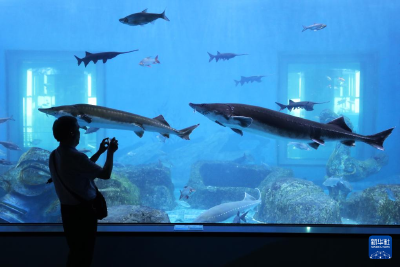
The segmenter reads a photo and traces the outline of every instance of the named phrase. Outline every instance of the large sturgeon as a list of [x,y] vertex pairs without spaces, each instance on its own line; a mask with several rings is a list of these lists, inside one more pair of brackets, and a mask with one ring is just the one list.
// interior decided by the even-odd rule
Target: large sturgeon
[[145,131],[153,132],[157,132],[168,138],[170,134],[174,134],[186,140],[189,140],[189,136],[194,129],[198,127],[199,124],[181,130],[177,130],[171,127],[166,121],[162,115],[160,115],[154,118],[149,118],[131,113],[123,111],[100,106],[85,104],[77,104],[73,105],[67,105],[48,108],[39,108],[39,111],[56,117],[67,116],[71,116],[77,118],[79,126],[83,128],[86,127],[105,128],[114,129],[131,130],[135,132],[137,136],[142,137]]
[[189,104],[194,110],[199,112],[211,120],[224,127],[229,127],[238,134],[243,135],[243,131],[252,132],[259,135],[265,135],[271,137],[282,137],[297,140],[311,140],[310,146],[316,149],[321,145],[324,145],[325,141],[339,141],[347,146],[355,146],[355,141],[360,141],[368,144],[380,150],[384,150],[383,143],[390,134],[394,128],[389,129],[373,135],[362,135],[354,133],[346,124],[343,117],[338,118],[326,124],[316,122],[260,107],[242,104],[223,104],[219,103],[213,104],[193,104]]
[[244,198],[242,201],[230,202],[221,204],[213,207],[200,214],[193,222],[196,223],[212,223],[221,222],[226,220],[236,215],[239,210],[240,214],[253,208],[261,203],[261,194],[258,188],[259,198],[257,199],[250,195],[246,193]]

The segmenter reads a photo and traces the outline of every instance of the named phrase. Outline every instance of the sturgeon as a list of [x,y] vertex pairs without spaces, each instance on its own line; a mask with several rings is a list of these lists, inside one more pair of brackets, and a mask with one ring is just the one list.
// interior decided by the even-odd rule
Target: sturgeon
[[189,136],[193,130],[199,126],[199,124],[179,130],[172,128],[167,122],[162,115],[160,115],[154,118],[149,118],[135,114],[123,111],[100,106],[87,104],[76,104],[74,105],[67,105],[48,108],[39,108],[40,111],[48,115],[51,115],[57,118],[64,116],[71,116],[76,118],[80,127],[83,128],[89,127],[115,129],[130,130],[134,131],[137,136],[141,138],[145,131],[153,132],[157,132],[169,139],[170,134],[176,135],[186,140],[189,140]]
[[246,193],[243,200],[234,202],[224,203],[213,207],[200,214],[193,222],[196,223],[212,223],[221,222],[226,220],[236,215],[238,212],[243,213],[248,210],[253,208],[261,203],[261,194],[258,188],[259,198],[255,199],[254,197]]
[[362,135],[354,133],[346,124],[343,117],[337,118],[326,124],[321,123],[297,117],[287,114],[261,107],[242,104],[223,104],[219,103],[211,104],[198,104],[188,103],[192,108],[223,127],[228,127],[238,134],[243,135],[243,131],[274,138],[279,137],[287,138],[297,140],[310,140],[309,145],[316,150],[320,145],[324,145],[326,141],[338,141],[347,146],[355,146],[355,141],[360,141],[368,144],[380,150],[384,150],[383,143],[388,136],[390,135],[394,127],[373,135]]
[[215,57],[216,62],[218,62],[220,60],[228,60],[237,56],[249,55],[247,54],[243,54],[227,53],[221,53],[218,51],[217,50],[217,55],[212,55],[211,53],[207,52],[210,57],[209,62],[211,62]]

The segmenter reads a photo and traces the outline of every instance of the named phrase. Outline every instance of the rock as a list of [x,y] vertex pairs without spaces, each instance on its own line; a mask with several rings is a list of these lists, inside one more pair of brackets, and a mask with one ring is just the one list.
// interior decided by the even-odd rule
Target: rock
[[260,165],[246,165],[235,163],[231,161],[200,161],[192,165],[191,173],[188,185],[194,188],[196,191],[186,200],[192,208],[199,209],[208,209],[214,206],[227,202],[237,201],[244,198],[244,194],[247,193],[254,197],[258,197],[258,192],[255,188],[259,186],[260,184],[271,171]]
[[111,176],[111,179],[108,180],[96,179],[95,182],[101,193],[102,193],[106,200],[108,207],[112,206],[123,205],[138,205],[140,201],[139,202],[140,191],[138,187],[130,182],[124,175],[123,173],[114,171]]
[[120,205],[118,206],[108,207],[108,216],[102,220],[99,221],[99,223],[170,223],[168,215],[163,211],[143,206],[133,205]]
[[321,188],[309,181],[295,178],[281,178],[276,179],[266,184],[262,197],[262,202],[259,211],[255,216],[255,219],[268,223],[301,224],[337,224],[341,223],[338,203],[325,194]]
[[18,164],[0,177],[0,185],[3,196],[0,200],[0,219],[7,222],[14,223],[29,223],[60,222],[59,204],[57,195],[52,184],[45,184],[50,177],[48,163],[50,152],[46,150],[34,147],[30,149],[22,155],[18,162]]
[[338,143],[335,149],[331,155],[327,163],[326,168],[326,172],[328,177],[334,176],[341,177],[346,180],[352,182],[363,180],[367,177],[380,171],[383,166],[387,165],[388,161],[388,158],[386,154],[382,153],[366,160],[358,160],[350,156],[350,150],[351,148],[340,143]]
[[349,196],[346,202],[343,203],[342,212],[342,216],[358,222],[361,224],[384,225],[400,225],[400,185],[396,184],[397,185],[379,185],[365,189],[361,192],[354,193]]
[[173,194],[174,186],[172,182],[170,169],[158,164],[147,164],[135,166],[129,165],[119,171],[132,183],[140,189],[140,205],[146,206],[157,209],[166,210],[172,210],[176,206],[175,199]]

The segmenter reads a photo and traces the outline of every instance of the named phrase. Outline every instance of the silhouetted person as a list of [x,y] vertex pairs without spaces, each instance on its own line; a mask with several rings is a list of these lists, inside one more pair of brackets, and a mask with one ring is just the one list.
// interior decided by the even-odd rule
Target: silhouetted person
[[[61,211],[63,226],[69,248],[67,266],[90,266],[92,260],[97,230],[97,218],[81,200],[83,199],[88,200],[93,200],[96,196],[97,188],[94,183],[94,178],[106,179],[110,178],[113,166],[113,154],[118,148],[118,142],[114,137],[109,143],[108,138],[103,139],[98,150],[90,159],[84,154],[77,151],[75,147],[79,144],[80,136],[79,126],[75,117],[64,116],[57,119],[53,125],[53,134],[55,138],[61,144],[50,154],[49,165],[52,179],[61,204]],[[103,168],[95,164],[100,155],[107,150],[107,158]]]

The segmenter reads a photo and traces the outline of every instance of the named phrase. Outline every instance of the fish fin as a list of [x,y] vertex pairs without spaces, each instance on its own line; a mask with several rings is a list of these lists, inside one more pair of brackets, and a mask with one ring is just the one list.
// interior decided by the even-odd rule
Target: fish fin
[[141,13],[147,13],[147,9],[148,8],[144,9]]
[[303,32],[306,30],[308,29],[306,28],[308,27],[304,26],[303,27],[302,33]]
[[167,122],[162,115],[160,115],[154,118],[153,119],[158,121],[168,126],[170,126]]
[[95,65],[97,63],[98,59],[95,59],[93,61]]
[[103,63],[106,63],[107,61],[107,59],[103,59]]
[[347,146],[355,146],[355,141],[353,140],[343,140],[345,141],[341,141],[341,143]]
[[220,55],[221,54],[218,50],[217,53],[217,55]]
[[236,87],[240,82],[241,81],[234,80],[234,81],[236,84],[235,83]]
[[289,104],[291,104],[296,103],[292,100],[289,100]]
[[167,21],[171,21],[166,17],[165,13],[165,9],[162,14],[161,12],[161,18],[162,18]]
[[142,137],[144,133],[144,131],[135,131],[135,133],[139,138],[143,138]]
[[245,216],[246,218],[246,216],[248,212],[248,211],[244,213],[240,216],[240,219],[245,222],[247,222]]
[[79,118],[89,123],[93,122],[92,121],[91,117],[87,116],[89,115],[81,114],[83,115],[78,115]]
[[[167,138],[169,138],[169,134],[160,134],[163,136]],[[164,141],[165,143],[165,140]]]
[[74,55],[78,62],[78,67],[82,62],[83,61],[80,57],[79,59],[76,55]]
[[224,127],[227,127],[221,123],[217,121],[215,121],[216,123]]
[[158,54],[155,58],[155,62],[159,64],[160,64],[160,61],[158,59]]
[[286,108],[287,106],[288,105],[281,104],[277,102],[275,102],[276,104],[280,106],[280,110],[278,111],[280,111]]
[[243,136],[243,132],[240,130],[235,128],[231,128],[234,132],[242,136]]
[[88,128],[85,126],[80,127],[82,126],[80,126],[78,127],[86,131],[87,131]]
[[390,128],[390,129],[383,131],[374,135],[370,135],[366,136],[369,140],[362,140],[366,143],[378,149],[383,151],[384,150],[383,145],[383,143],[387,137],[391,134],[394,128]]
[[187,195],[186,194],[185,199],[188,199],[190,197]]
[[84,59],[84,63],[85,67],[91,62],[87,60],[85,61]]
[[308,145],[317,150],[319,146],[319,144],[314,142],[310,143]]
[[215,57],[215,56],[211,54],[208,52],[207,52],[210,57],[209,62],[211,62]]
[[312,139],[314,142],[319,144],[320,145],[324,145],[325,143],[322,139],[316,138],[312,138]]
[[85,56],[89,56],[93,54],[92,53],[85,51]]
[[256,199],[254,197],[247,193],[246,192],[243,200],[244,201],[255,201]]
[[180,195],[179,200],[181,200],[182,196],[182,192],[183,191],[179,190],[180,191]]
[[233,116],[230,118],[232,118],[237,122],[238,122],[241,127],[248,127],[252,124],[253,120],[253,119],[249,117],[239,116]]
[[352,131],[347,125],[344,120],[344,119],[343,115],[342,117],[337,118],[333,120],[328,123],[329,124],[335,125],[347,131],[352,132]]
[[189,140],[191,139],[189,137],[193,130],[197,128],[200,125],[198,124],[196,125],[194,125],[183,129],[178,131],[178,136],[182,138],[182,139]]

